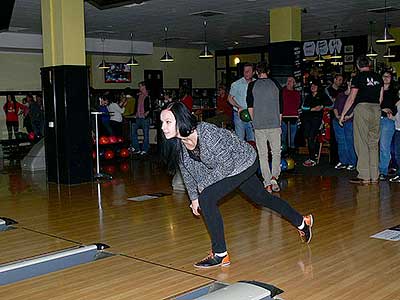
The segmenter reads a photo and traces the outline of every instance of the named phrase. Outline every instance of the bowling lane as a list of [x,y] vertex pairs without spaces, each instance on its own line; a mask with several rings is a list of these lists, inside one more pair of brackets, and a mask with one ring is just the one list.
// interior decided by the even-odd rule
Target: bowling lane
[[56,299],[60,300],[91,299],[133,299],[137,300],[144,299],[164,299],[171,296],[182,293],[187,290],[212,282],[211,280],[201,277],[143,262],[126,257],[118,256],[108,258],[34,278],[0,287],[0,291],[2,295],[2,299]]
[[3,232],[0,232],[0,264],[12,261],[30,257],[75,246],[77,244],[52,237],[22,229],[16,229]]

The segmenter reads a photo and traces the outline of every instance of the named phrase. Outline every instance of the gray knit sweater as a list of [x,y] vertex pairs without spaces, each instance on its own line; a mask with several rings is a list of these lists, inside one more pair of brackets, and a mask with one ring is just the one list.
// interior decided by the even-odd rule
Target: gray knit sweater
[[244,171],[254,163],[257,155],[253,147],[246,142],[242,141],[233,133],[225,129],[220,128],[208,123],[200,122],[196,129],[198,136],[198,143],[200,150],[200,161],[196,161],[190,157],[186,148],[182,143],[182,160],[179,166],[181,171],[182,175],[190,200],[196,200],[201,192],[207,187],[227,177],[236,175]]

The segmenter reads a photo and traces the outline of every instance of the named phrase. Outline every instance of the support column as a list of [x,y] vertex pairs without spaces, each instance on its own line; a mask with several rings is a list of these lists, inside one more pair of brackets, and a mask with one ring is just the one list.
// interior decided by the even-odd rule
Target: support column
[[66,1],[54,0],[41,0],[44,68],[41,68],[42,88],[45,112],[45,142],[47,177],[49,182],[64,184],[76,184],[90,181],[93,176],[91,150],[91,128],[90,124],[88,68],[85,61],[84,10],[84,2],[80,0],[70,0]]
[[269,60],[272,76],[283,82],[289,76],[294,76],[297,82],[301,83],[301,9],[298,7],[282,7],[280,8],[272,9],[270,12],[270,35]]

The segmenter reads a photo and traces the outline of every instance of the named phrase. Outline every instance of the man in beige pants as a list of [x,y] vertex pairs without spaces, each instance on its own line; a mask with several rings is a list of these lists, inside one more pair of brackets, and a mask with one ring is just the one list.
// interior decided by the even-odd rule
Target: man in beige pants
[[357,66],[360,72],[357,76],[352,79],[351,86],[351,91],[345,105],[340,119],[339,124],[343,125],[344,117],[349,109],[354,105],[354,119],[353,123],[354,131],[354,144],[356,153],[358,158],[357,165],[358,176],[350,180],[351,183],[360,184],[373,184],[378,182],[379,170],[378,171],[379,157],[379,140],[380,120],[381,112],[380,107],[383,97],[383,82],[381,76],[370,70],[370,60],[365,56],[360,56],[357,60]]
[[[278,180],[281,170],[280,164],[281,160],[281,135],[282,99],[282,95],[280,85],[274,80],[268,77],[269,69],[267,63],[262,62],[256,65],[256,71],[258,76],[257,80],[250,83],[248,87],[246,100],[248,109],[253,122],[257,148],[259,156],[261,170],[264,181],[264,186],[267,191],[271,193],[272,191],[276,192],[280,191]],[[272,157],[272,168],[270,169],[268,157],[268,144],[270,145]]]

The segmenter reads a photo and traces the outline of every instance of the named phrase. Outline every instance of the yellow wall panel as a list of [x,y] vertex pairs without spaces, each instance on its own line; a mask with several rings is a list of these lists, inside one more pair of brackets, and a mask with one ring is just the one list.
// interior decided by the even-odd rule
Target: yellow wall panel
[[270,10],[270,43],[276,42],[293,41],[301,41],[301,9],[298,7],[282,7]]

